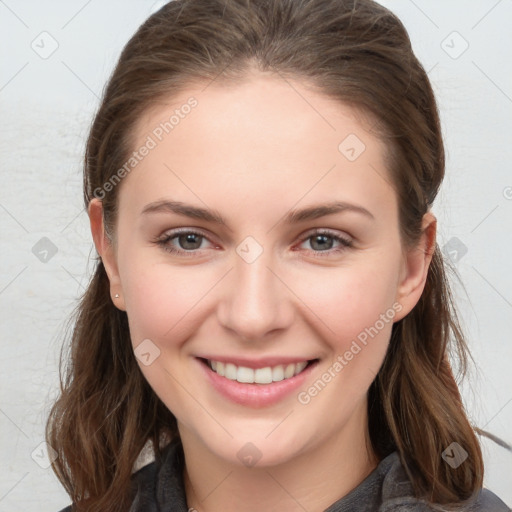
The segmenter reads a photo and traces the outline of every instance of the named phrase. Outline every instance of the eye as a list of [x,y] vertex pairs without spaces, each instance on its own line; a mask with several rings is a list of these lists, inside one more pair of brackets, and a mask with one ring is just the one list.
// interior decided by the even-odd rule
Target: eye
[[[308,242],[315,257],[323,257],[343,251],[353,246],[353,242],[347,238],[341,236],[333,231],[325,230],[318,230],[311,232],[305,237],[302,240],[301,245]],[[333,247],[337,242],[338,246],[334,248]]]
[[[203,246],[203,242],[210,240],[201,232],[190,229],[181,229],[166,233],[162,236],[153,241],[167,252],[186,257],[190,257],[201,256],[201,250],[207,248]],[[300,245],[308,242],[311,248],[309,251],[316,257],[325,257],[335,253],[339,253],[353,246],[353,242],[349,239],[341,236],[335,232],[323,229],[311,232],[302,238]]]
[[166,233],[161,237],[157,238],[154,243],[156,243],[169,253],[182,255],[186,257],[192,257],[200,255],[199,249],[204,249],[203,242],[208,240],[204,234],[200,232],[188,229],[187,231],[186,229]]

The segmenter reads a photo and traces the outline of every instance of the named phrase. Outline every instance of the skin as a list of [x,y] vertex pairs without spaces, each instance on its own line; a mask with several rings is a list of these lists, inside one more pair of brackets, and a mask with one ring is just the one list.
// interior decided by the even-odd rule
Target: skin
[[[276,76],[254,72],[236,84],[218,83],[194,85],[147,112],[136,127],[134,149],[141,146],[150,132],[193,95],[199,103],[122,181],[119,192],[119,213],[113,242],[104,233],[101,200],[90,201],[89,214],[94,241],[110,278],[112,301],[128,314],[133,348],[148,338],[161,352],[151,365],[138,365],[153,389],[177,418],[186,458],[185,480],[188,505],[202,511],[302,510],[321,511],[352,490],[376,467],[378,461],[367,445],[367,390],[379,370],[388,346],[392,324],[410,313],[423,291],[435,241],[436,219],[429,211],[423,219],[423,234],[416,248],[405,249],[400,240],[397,200],[384,163],[385,145],[370,132],[370,124],[350,106],[334,101],[296,81],[286,82]],[[312,385],[367,327],[371,326],[394,304],[402,309],[307,405],[299,403],[295,391],[273,406],[254,408],[230,402],[211,388],[194,357],[204,353],[242,357],[299,356],[320,361],[302,390]],[[140,214],[146,205],[166,198],[216,210],[225,218],[228,227],[167,212]],[[347,211],[291,225],[280,222],[289,211],[336,200],[364,206],[375,218]],[[171,254],[153,240],[179,227],[200,229],[208,238],[196,238],[196,257]],[[337,148],[348,134],[356,134],[367,149],[352,163]],[[264,251],[250,264],[236,253],[237,245],[251,235]],[[353,241],[353,247],[345,248],[329,237],[323,251],[310,231],[325,228]],[[249,441],[257,447],[262,457],[253,468],[243,465],[236,454]],[[176,237],[167,244],[186,252]]]

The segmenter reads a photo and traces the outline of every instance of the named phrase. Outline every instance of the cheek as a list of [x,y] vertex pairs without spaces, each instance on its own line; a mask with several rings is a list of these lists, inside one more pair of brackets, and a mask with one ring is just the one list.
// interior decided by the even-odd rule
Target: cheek
[[384,331],[383,336],[389,333],[395,316],[400,306],[394,303],[396,291],[396,273],[391,265],[387,266],[381,261],[382,265],[361,265],[336,269],[322,269],[322,274],[318,272],[313,272],[308,275],[303,274],[301,279],[296,279],[298,294],[303,299],[305,304],[317,317],[324,328],[325,335],[338,350],[343,351],[350,342],[358,337],[364,338],[364,334],[369,329],[375,334],[372,328],[376,326],[379,331]]
[[[396,312],[393,307],[396,290],[396,269],[392,259],[381,254],[336,268],[306,265],[288,272],[283,268],[280,275],[301,301],[292,296],[288,297],[310,322],[318,326],[320,336],[338,353],[346,352],[355,338],[363,341],[376,338],[375,329],[382,332],[382,337],[389,337],[393,316]],[[126,250],[120,253],[130,255],[119,262],[119,267],[133,344],[136,345],[146,338],[169,345],[170,340],[176,340],[176,346],[191,335],[195,324],[210,313],[214,314],[215,304],[213,298],[226,269],[208,265],[171,265],[161,261],[155,261],[147,251]]]
[[[322,415],[326,427],[338,428],[340,421],[345,421],[348,411],[353,411],[363,399],[382,365],[389,345],[390,337],[395,316],[401,309],[401,305],[394,302],[395,290],[392,270],[385,272],[375,268],[371,271],[367,269],[356,272],[354,268],[330,275],[321,286],[311,287],[307,304],[321,320],[320,325],[320,336],[328,350],[329,355],[318,376],[311,386],[300,391],[297,397],[298,403],[314,408],[318,415]],[[325,416],[325,404],[330,404],[329,413]]]
[[133,344],[137,345],[142,339],[148,338],[157,342],[172,339],[180,339],[185,335],[184,331],[194,312],[201,310],[201,301],[215,284],[216,280],[211,270],[203,269],[199,266],[180,267],[159,263],[148,263],[142,254],[139,258],[135,256],[120,266],[121,278],[127,313],[129,320]]

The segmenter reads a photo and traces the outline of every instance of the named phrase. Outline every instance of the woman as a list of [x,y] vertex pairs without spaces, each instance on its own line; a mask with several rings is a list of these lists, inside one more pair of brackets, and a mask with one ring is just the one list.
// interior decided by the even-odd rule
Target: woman
[[[509,510],[501,500],[483,487],[483,464],[479,442],[465,414],[447,352],[454,349],[463,370],[468,352],[452,303],[431,208],[444,176],[444,154],[437,108],[428,77],[413,53],[405,28],[392,13],[372,1],[314,0],[175,0],[149,18],[128,43],[107,86],[89,136],[85,160],[84,193],[98,258],[95,274],[80,305],[72,343],[71,361],[61,394],[49,417],[47,439],[59,456],[52,466],[78,510],[108,511],[404,510]],[[138,470],[141,450],[152,446],[155,461]]]

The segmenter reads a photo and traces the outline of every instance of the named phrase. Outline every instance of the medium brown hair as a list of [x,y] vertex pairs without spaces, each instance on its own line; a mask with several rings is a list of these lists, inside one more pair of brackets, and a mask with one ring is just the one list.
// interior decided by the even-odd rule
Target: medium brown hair
[[[404,247],[412,246],[420,240],[422,217],[432,205],[444,176],[445,158],[437,106],[427,74],[413,53],[406,29],[393,13],[370,0],[173,0],[151,16],[127,43],[106,88],[87,141],[84,175],[85,206],[124,164],[133,150],[135,126],[143,113],[196,80],[240,79],[253,67],[316,86],[323,93],[370,115],[387,147],[388,171],[398,198],[400,231]],[[47,441],[59,454],[52,467],[79,510],[120,512],[128,509],[131,501],[130,480],[134,463],[147,440],[152,441],[157,459],[161,454],[160,436],[177,437],[176,419],[151,389],[139,368],[132,350],[126,313],[113,306],[105,268],[98,257],[93,278],[79,304],[65,373],[61,380],[61,394],[51,411],[47,426]],[[423,294],[411,313],[393,325],[389,349],[381,368],[368,393],[369,432],[372,449],[380,459],[396,450],[418,496],[437,504],[459,504],[475,496],[483,484],[483,463],[479,442],[467,418],[449,360],[450,354],[459,362],[461,376],[465,374],[468,352],[451,296],[442,255],[436,243]],[[119,185],[102,194],[106,232],[115,233]],[[455,441],[469,454],[467,460],[455,469],[443,461],[440,453]]]

